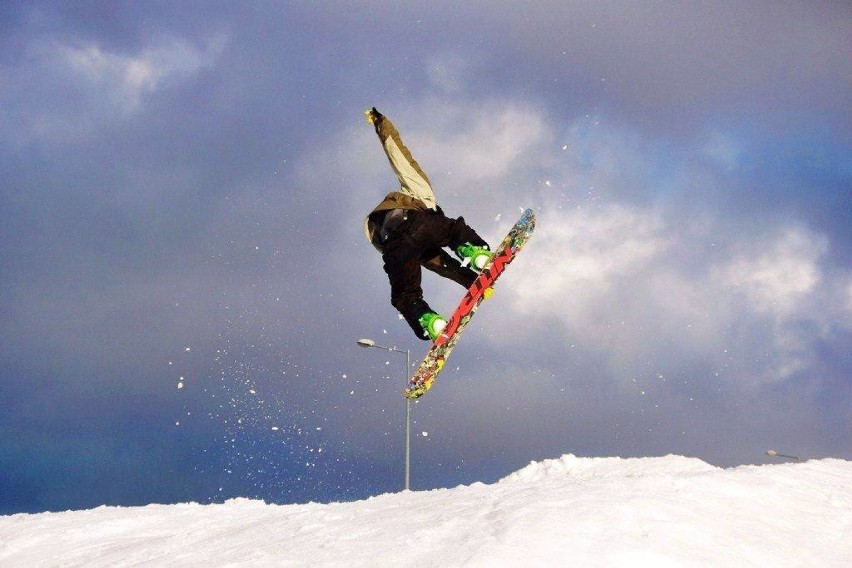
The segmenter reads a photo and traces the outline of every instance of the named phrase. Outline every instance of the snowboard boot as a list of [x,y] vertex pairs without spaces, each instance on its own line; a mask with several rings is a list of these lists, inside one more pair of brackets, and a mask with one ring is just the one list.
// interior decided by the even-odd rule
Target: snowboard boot
[[456,253],[462,260],[462,266],[468,266],[476,272],[481,272],[489,263],[494,254],[486,247],[475,246],[468,242],[460,246],[456,249]]
[[446,327],[448,322],[444,317],[434,312],[428,312],[419,317],[419,323],[433,341],[440,336],[442,332]]

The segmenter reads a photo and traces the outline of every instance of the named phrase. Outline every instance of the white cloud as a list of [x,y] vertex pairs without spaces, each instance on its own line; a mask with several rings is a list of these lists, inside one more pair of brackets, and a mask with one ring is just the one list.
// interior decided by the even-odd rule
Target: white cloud
[[204,69],[214,66],[225,45],[225,35],[215,35],[201,47],[179,38],[153,40],[146,46],[135,52],[112,51],[95,42],[73,44],[57,40],[34,39],[27,46],[26,63],[10,70],[7,83],[0,91],[0,128],[13,144],[22,146],[36,140],[76,144],[102,127],[131,116],[143,110],[148,99],[161,93],[168,87],[191,79]]
[[438,101],[432,101],[401,118],[397,125],[404,138],[430,177],[441,179],[442,186],[437,189],[446,191],[500,178],[515,168],[520,159],[539,148],[548,138],[549,133],[539,113],[526,106],[505,101],[499,102],[453,105]]
[[568,212],[546,215],[541,220],[525,262],[529,268],[513,278],[516,285],[515,306],[518,311],[559,312],[573,322],[585,322],[594,317],[593,303],[605,297],[624,280],[635,276],[638,271],[642,271],[668,246],[661,233],[662,225],[659,216],[655,213],[617,204],[593,209],[580,209]]
[[567,212],[549,211],[542,215],[535,236],[523,254],[522,270],[513,271],[508,287],[515,319],[530,322],[541,317],[552,323],[547,332],[556,344],[569,340],[606,353],[613,373],[625,379],[635,376],[636,370],[656,361],[683,366],[701,362],[717,370],[719,379],[744,388],[785,380],[809,368],[819,360],[813,330],[830,330],[848,324],[849,280],[832,281],[824,278],[820,266],[829,244],[823,235],[796,226],[752,232],[750,227],[742,226],[738,234],[729,235],[735,244],[716,255],[692,254],[706,247],[655,210],[612,204]]
[[825,238],[800,228],[791,227],[783,230],[778,234],[764,235],[762,244],[745,243],[746,251],[738,254],[725,266],[721,267],[717,276],[723,288],[740,289],[756,312],[770,314],[777,318],[796,316],[802,304],[814,291],[822,279],[819,262],[828,249],[828,243]]
[[147,47],[135,54],[127,54],[110,52],[95,44],[80,46],[58,45],[56,49],[60,59],[79,78],[86,82],[86,86],[104,94],[109,102],[127,113],[138,109],[144,96],[156,91],[169,80],[186,78],[213,64],[222,47],[221,38],[213,39],[204,51],[183,40],[175,38],[164,40]]

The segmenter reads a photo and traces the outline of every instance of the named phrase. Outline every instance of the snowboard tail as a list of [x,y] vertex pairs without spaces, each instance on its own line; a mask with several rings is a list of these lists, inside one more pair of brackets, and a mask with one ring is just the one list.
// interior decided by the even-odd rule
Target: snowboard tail
[[431,347],[404,390],[404,397],[411,399],[418,398],[432,388],[434,382],[470,320],[482,302],[489,297],[495,282],[530,238],[535,226],[535,215],[531,209],[527,209],[498,246],[491,260],[470,287],[454,312],[442,334],[435,339]]

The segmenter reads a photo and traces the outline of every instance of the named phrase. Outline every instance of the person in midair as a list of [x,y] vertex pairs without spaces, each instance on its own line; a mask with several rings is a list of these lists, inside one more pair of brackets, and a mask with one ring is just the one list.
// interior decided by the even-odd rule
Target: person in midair
[[[430,181],[401,139],[400,135],[390,120],[373,107],[365,112],[368,123],[373,125],[392,168],[400,183],[399,189],[391,192],[369,213],[365,221],[365,233],[372,244],[381,253],[391,288],[391,302],[421,340],[436,339],[447,324],[447,320],[432,309],[424,299],[421,285],[422,267],[458,283],[466,288],[473,284],[478,274],[488,263],[492,255],[486,242],[460,217],[455,219],[447,217],[437,203]],[[445,251],[443,247],[448,247],[456,253],[461,262]]]

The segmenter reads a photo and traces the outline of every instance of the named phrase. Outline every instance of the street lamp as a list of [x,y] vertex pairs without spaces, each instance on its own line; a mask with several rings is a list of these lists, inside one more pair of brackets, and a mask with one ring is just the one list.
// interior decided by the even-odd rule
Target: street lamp
[[[406,397],[405,428],[405,474],[404,487],[407,492],[410,488],[410,428],[411,400]],[[407,383],[410,367],[410,350],[403,351],[392,347],[388,347],[376,344],[374,340],[366,338],[362,338],[357,341],[358,345],[365,348],[376,348],[406,355],[406,365],[404,373],[404,379]]]
[[771,449],[765,452],[769,457],[773,457],[784,458],[792,460],[798,462],[802,462],[801,458],[794,456],[787,455],[779,453],[775,450]]

